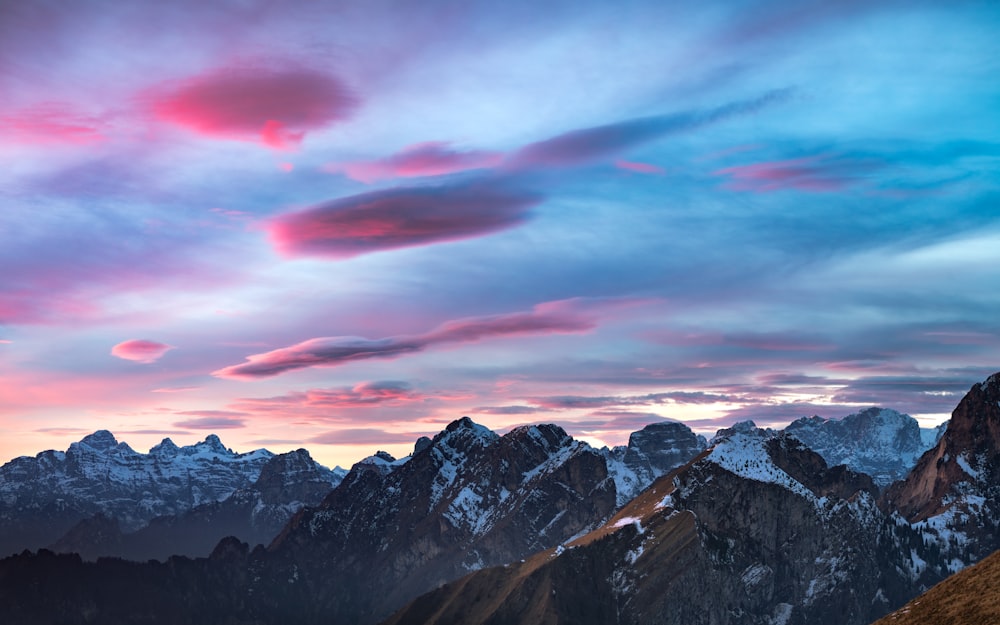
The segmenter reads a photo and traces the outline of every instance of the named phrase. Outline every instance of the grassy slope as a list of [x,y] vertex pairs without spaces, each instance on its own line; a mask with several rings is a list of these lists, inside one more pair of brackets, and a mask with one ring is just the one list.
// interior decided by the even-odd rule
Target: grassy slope
[[893,613],[879,620],[874,625],[991,625],[1000,624],[1000,550],[976,564],[946,579]]

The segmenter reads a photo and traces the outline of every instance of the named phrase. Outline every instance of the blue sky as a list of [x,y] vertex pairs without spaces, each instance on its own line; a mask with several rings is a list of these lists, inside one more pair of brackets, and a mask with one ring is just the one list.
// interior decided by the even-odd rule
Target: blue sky
[[1000,7],[990,2],[727,2],[695,7],[682,2],[585,3],[281,3],[250,1],[213,3],[26,2],[0,8],[0,459],[59,447],[103,427],[143,450],[168,435],[183,444],[217,431],[234,449],[307,447],[325,463],[347,465],[378,448],[404,455],[414,440],[465,414],[499,431],[526,422],[555,422],[594,444],[620,444],[645,422],[676,418],[708,434],[741,418],[778,426],[804,415],[842,416],[873,404],[909,412],[928,425],[943,420],[969,386],[1000,367]]

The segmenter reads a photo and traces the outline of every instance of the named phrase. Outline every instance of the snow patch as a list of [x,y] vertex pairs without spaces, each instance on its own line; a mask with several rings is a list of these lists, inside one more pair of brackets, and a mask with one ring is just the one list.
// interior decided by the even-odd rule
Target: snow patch
[[979,471],[973,468],[968,461],[965,454],[958,454],[955,459],[957,463],[965,473],[974,479],[980,479],[980,475]]
[[631,524],[634,524],[639,534],[643,534],[644,530],[641,525],[641,519],[631,516],[627,516],[621,518],[612,525],[612,528],[619,529]]

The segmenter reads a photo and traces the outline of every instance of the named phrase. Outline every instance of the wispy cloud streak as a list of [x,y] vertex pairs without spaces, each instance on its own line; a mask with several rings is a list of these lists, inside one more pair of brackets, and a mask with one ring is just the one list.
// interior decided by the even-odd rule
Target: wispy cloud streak
[[249,356],[246,363],[223,368],[213,373],[216,377],[232,379],[251,379],[269,377],[290,371],[317,366],[331,367],[369,359],[386,359],[414,353],[442,344],[472,342],[493,338],[542,334],[586,332],[596,327],[596,322],[590,316],[567,309],[561,301],[538,305],[532,311],[477,317],[469,317],[446,322],[424,334],[395,336],[379,339],[344,336],[311,339],[288,347]]

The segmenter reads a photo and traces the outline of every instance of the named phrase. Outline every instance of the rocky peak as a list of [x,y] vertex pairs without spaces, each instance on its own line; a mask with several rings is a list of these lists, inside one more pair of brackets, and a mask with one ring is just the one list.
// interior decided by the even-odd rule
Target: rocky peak
[[234,456],[235,454],[222,443],[220,438],[215,434],[209,434],[204,440],[204,441],[195,445],[196,448],[202,448],[221,456]]
[[163,458],[171,458],[177,455],[179,448],[170,438],[164,438],[159,444],[152,447],[149,453],[151,455]]
[[762,435],[766,431],[757,427],[754,421],[750,420],[733,423],[729,428],[718,429],[715,435],[708,444],[713,445],[720,441],[740,433],[747,434]]
[[341,476],[315,462],[307,450],[299,449],[294,451],[274,456],[263,467],[253,489],[260,491],[263,502],[269,504],[296,501],[319,501],[342,480]]
[[624,462],[635,469],[647,467],[658,476],[688,461],[707,446],[704,437],[698,436],[685,424],[678,422],[651,423],[638,431],[630,434]]
[[118,442],[113,434],[107,430],[98,430],[91,434],[86,436],[80,441],[80,445],[83,445],[99,451],[104,451],[117,447]]
[[853,470],[870,474],[879,486],[884,487],[906,475],[926,448],[917,421],[909,416],[890,409],[871,407],[839,419],[825,419],[817,416],[798,419],[787,426],[784,431],[796,437],[822,456],[830,466],[845,464]]
[[542,450],[549,453],[554,452],[574,441],[560,426],[552,424],[539,424],[541,425],[520,426],[513,429],[502,437],[512,442],[517,441],[538,446]]
[[466,452],[485,447],[497,440],[499,436],[491,430],[474,422],[467,415],[452,422],[432,440],[432,446],[439,449],[446,448],[459,452]]
[[422,436],[417,439],[414,446],[414,450],[413,454],[415,455],[428,448],[432,445],[432,440],[428,437]]
[[351,472],[375,471],[384,474],[391,472],[400,462],[400,461],[386,451],[380,450],[374,454],[360,460],[352,466]]
[[708,446],[703,436],[697,435],[681,422],[662,422],[647,425],[641,430],[630,434],[628,445],[624,447],[617,447],[607,452],[609,470],[616,485],[618,505],[623,505],[652,483],[657,478],[685,464],[704,450]]

